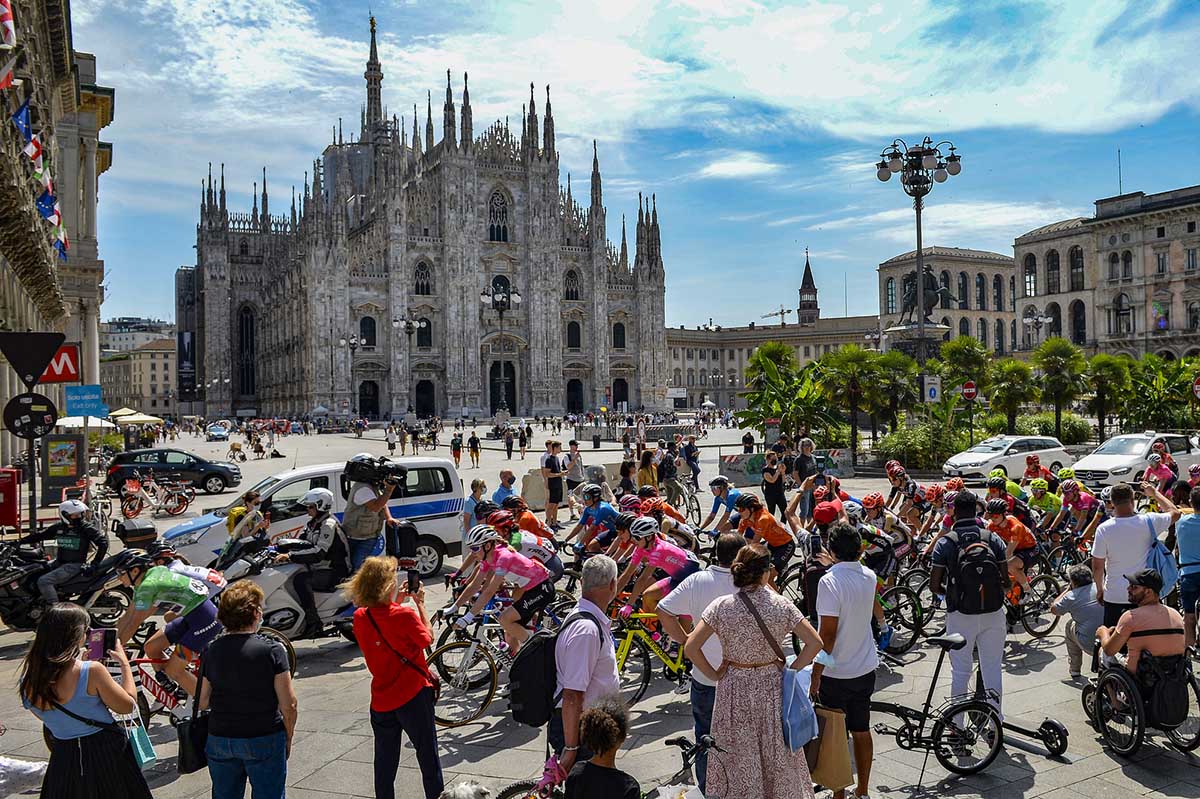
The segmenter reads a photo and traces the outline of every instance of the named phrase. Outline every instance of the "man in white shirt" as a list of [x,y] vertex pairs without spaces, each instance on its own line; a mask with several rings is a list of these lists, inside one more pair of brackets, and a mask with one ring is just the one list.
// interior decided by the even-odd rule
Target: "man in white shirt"
[[[688,576],[657,605],[656,613],[663,630],[678,644],[684,645],[695,622],[712,602],[721,597],[734,594],[737,590],[733,584],[730,568],[739,551],[747,543],[745,537],[735,532],[726,532],[719,536],[716,546],[717,565]],[[692,673],[690,694],[696,741],[710,733],[716,690],[716,684],[695,668]],[[718,668],[723,661],[722,647],[718,636],[712,635],[701,648],[709,662]],[[707,752],[700,752],[695,763],[695,773],[699,790],[704,794],[706,783]]]
[[1161,513],[1136,514],[1134,508],[1134,489],[1123,482],[1112,489],[1114,517],[1102,522],[1097,528],[1092,550],[1092,567],[1097,599],[1104,607],[1103,626],[1115,627],[1123,613],[1133,608],[1127,597],[1128,582],[1124,575],[1133,574],[1146,566],[1146,556],[1158,535],[1167,531],[1182,515],[1176,506],[1151,483],[1141,482],[1140,490],[1155,501]]
[[[875,673],[878,657],[871,625],[876,593],[877,578],[874,572],[858,561],[863,544],[859,532],[845,523],[837,523],[829,529],[829,547],[837,561],[819,581],[816,602],[823,651],[819,661],[812,664],[812,691],[826,707],[841,709],[846,713],[846,726],[852,738],[857,775],[856,796],[868,797],[873,748],[870,726],[870,703],[875,685]],[[844,789],[834,791],[834,799],[844,799],[846,793]]]

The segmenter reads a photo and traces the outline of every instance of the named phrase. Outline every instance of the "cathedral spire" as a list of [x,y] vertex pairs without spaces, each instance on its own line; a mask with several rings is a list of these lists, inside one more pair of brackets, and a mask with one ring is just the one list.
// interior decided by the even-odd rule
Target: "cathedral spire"
[[546,90],[546,105],[544,123],[543,146],[547,159],[553,159],[555,154],[555,132],[550,99],[550,87],[547,83]]
[[364,115],[363,128],[359,138],[364,141],[372,141],[371,133],[380,122],[384,121],[381,98],[381,84],[384,77],[378,57],[376,38],[376,22],[373,14],[370,18],[370,51],[364,74],[367,88],[367,101]]
[[528,136],[527,144],[531,160],[537,157],[539,148],[538,139],[538,119],[536,111],[534,95],[534,85],[531,81],[530,88],[530,99],[529,103],[527,124]]
[[443,137],[443,144],[444,148],[452,150],[457,147],[456,138],[457,134],[454,103],[452,95],[451,78],[451,72],[447,68],[447,81],[444,108]]
[[253,200],[252,221],[257,224],[258,220],[258,195],[257,182],[255,182],[253,186],[252,193]]
[[223,217],[226,212],[226,196],[224,176],[224,165],[223,162],[220,167],[219,209],[220,213]]
[[425,148],[426,152],[432,152],[434,144],[431,102],[431,91],[427,91],[427,117],[425,133]]
[[573,209],[572,187],[571,174],[569,171],[567,177],[567,191],[566,196],[567,212],[571,213]]
[[634,265],[635,269],[644,263],[646,243],[645,217],[644,213],[643,196],[639,191],[638,196],[639,211],[637,224],[635,234],[635,250]]
[[262,218],[265,225],[269,219],[268,200],[267,179],[265,165],[262,170],[263,178],[262,201]]
[[296,194],[294,184],[292,187],[291,214],[291,228],[294,232],[297,222]]
[[208,162],[208,171],[207,188],[205,196],[206,198],[206,205],[210,208],[214,206],[215,202],[212,171],[212,163]]
[[593,160],[591,177],[590,196],[590,203],[593,211],[599,211],[602,207],[602,192],[601,177],[599,169],[597,143],[593,139]]
[[461,130],[461,145],[464,150],[469,150],[473,143],[473,137],[472,112],[470,104],[468,85],[468,75],[464,71],[464,85],[462,103]]
[[412,146],[414,157],[419,160],[421,153],[421,143],[418,130],[418,115],[417,106],[414,102],[413,108],[414,112],[414,119],[412,129],[412,137],[413,139]]
[[626,222],[625,215],[622,213],[621,241],[620,250],[620,263],[624,269],[628,270],[629,263],[628,260],[628,250],[626,230]]

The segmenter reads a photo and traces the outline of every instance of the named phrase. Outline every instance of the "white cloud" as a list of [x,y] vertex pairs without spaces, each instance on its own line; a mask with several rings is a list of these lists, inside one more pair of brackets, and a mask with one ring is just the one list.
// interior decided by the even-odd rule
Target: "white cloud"
[[723,179],[760,177],[775,173],[780,169],[780,165],[769,160],[760,154],[747,151],[741,152],[730,152],[708,163],[695,174],[697,178],[712,178]]
[[800,214],[771,220],[765,223],[767,227],[777,227],[788,226],[812,220],[821,216],[821,214],[809,213],[811,214]]

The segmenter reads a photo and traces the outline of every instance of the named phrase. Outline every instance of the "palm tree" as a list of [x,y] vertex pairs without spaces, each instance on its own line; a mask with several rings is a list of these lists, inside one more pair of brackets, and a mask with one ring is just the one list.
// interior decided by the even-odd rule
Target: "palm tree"
[[779,372],[795,374],[798,370],[797,360],[794,349],[786,343],[772,340],[765,342],[758,346],[748,360],[745,371],[746,386],[755,387],[763,372],[763,365],[768,362],[774,364]]
[[1061,441],[1061,419],[1063,407],[1078,397],[1084,391],[1086,384],[1084,378],[1087,362],[1081,350],[1063,337],[1050,337],[1037,347],[1032,356],[1033,365],[1041,372],[1044,397],[1053,403],[1055,414],[1055,434]]
[[877,357],[876,362],[877,375],[869,393],[873,400],[878,399],[878,409],[885,412],[884,417],[889,425],[889,432],[895,432],[900,407],[909,407],[920,400],[920,392],[918,382],[919,369],[915,360],[899,350],[892,350]]
[[783,372],[770,360],[765,360],[756,386],[746,393],[747,408],[734,414],[741,424],[763,431],[768,420],[778,420],[780,432],[794,439],[805,433],[817,430],[827,430],[837,423],[830,411],[823,388],[817,379],[815,364],[810,364],[797,373]]
[[942,344],[941,350],[942,374],[945,393],[950,393],[950,388],[958,386],[968,380],[974,381],[980,391],[986,390],[989,378],[989,371],[992,360],[992,354],[981,342],[969,336],[960,336]]
[[1006,415],[1007,421],[1007,433],[1011,435],[1016,433],[1016,418],[1023,406],[1038,399],[1039,389],[1033,378],[1033,371],[1027,363],[1013,358],[1006,358],[997,361],[992,367],[991,378],[987,393],[993,409]]
[[1100,443],[1106,439],[1105,428],[1106,418],[1110,411],[1120,407],[1128,396],[1132,385],[1129,359],[1124,356],[1117,356],[1101,353],[1092,357],[1087,367],[1086,380],[1093,393],[1090,405],[1098,420],[1098,432]]
[[879,355],[876,351],[864,349],[857,345],[852,344],[823,356],[818,362],[818,375],[830,400],[847,411],[851,432],[850,446],[853,465],[856,461],[858,442],[857,413],[863,410],[865,395],[878,376],[876,365]]
[[1191,397],[1192,372],[1185,362],[1164,360],[1148,353],[1131,371],[1132,390],[1128,396],[1122,416],[1136,429],[1159,430],[1185,426],[1186,422],[1186,413]]

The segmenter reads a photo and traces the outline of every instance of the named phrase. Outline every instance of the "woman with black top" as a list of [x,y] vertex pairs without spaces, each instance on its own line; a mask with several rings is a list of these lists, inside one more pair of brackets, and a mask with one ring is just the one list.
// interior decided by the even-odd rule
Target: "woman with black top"
[[286,653],[280,644],[256,634],[262,620],[263,590],[248,580],[233,583],[219,595],[218,618],[226,632],[209,646],[203,659],[200,707],[211,709],[206,750],[214,799],[242,799],[248,778],[255,799],[284,797],[287,766],[298,710]]
[[635,468],[635,464],[631,461],[623,461],[619,468],[619,472],[620,478],[617,491],[615,493],[616,498],[626,494],[635,494],[638,488],[633,478]]
[[787,502],[785,496],[785,469],[779,461],[776,451],[767,450],[765,463],[761,471],[762,477],[761,487],[763,494],[763,501],[766,508],[771,515],[782,515],[786,510]]

